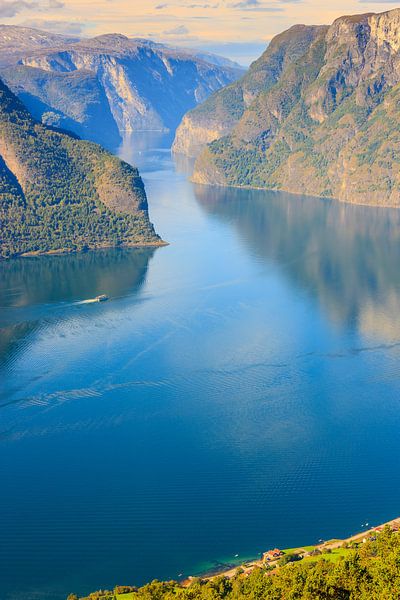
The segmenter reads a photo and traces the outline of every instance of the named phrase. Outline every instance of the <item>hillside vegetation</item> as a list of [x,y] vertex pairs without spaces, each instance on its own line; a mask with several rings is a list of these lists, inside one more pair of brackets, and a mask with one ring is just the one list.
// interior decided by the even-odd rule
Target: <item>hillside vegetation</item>
[[[203,151],[196,163],[194,180],[199,183],[278,189],[296,193],[333,197],[350,202],[388,206],[400,206],[400,8],[384,13],[338,18],[330,28],[295,27],[273,41],[271,47],[252,68],[239,87],[255,76],[263,64],[268,76],[264,74],[262,84],[249,96],[244,109],[241,94],[229,92],[230,101],[226,103],[226,89],[211,98],[216,107],[224,104],[223,129]],[[188,117],[192,130],[202,126],[205,107],[194,110]],[[185,120],[176,138],[185,137]],[[304,43],[306,30],[310,44]],[[295,46],[297,52],[287,50]]]
[[186,114],[177,130],[173,146],[173,151],[178,154],[183,154],[193,157],[197,156],[206,144],[229,134],[239,122],[245,112],[259,94],[268,90],[274,86],[291,63],[301,57],[308,49],[317,36],[326,31],[327,27],[307,27],[303,25],[298,25],[275,37],[261,57],[253,63],[248,71],[241,79],[213,94],[204,102]]
[[122,245],[156,245],[161,243],[148,218],[147,201],[143,184],[137,170],[92,143],[82,141],[72,136],[37,123],[21,103],[0,80],[0,258],[31,252],[67,251],[98,247]]

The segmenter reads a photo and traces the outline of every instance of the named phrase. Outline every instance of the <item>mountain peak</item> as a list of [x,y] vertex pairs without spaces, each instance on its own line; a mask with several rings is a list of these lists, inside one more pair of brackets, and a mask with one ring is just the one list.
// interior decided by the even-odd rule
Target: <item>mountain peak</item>
[[122,34],[118,33],[107,33],[94,37],[93,40],[101,43],[105,43],[120,42],[125,43],[131,40],[130,39],[130,38]]

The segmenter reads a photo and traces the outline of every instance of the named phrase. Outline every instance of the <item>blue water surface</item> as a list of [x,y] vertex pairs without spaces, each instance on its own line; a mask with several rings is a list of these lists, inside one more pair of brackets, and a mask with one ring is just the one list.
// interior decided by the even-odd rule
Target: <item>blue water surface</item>
[[[155,136],[128,139],[120,150],[123,157],[139,165],[146,185],[152,221],[169,246],[157,249],[108,250],[78,255],[18,259],[0,263],[0,587],[2,600],[64,600],[70,591],[82,595],[96,589],[190,575],[223,563],[255,556],[271,547],[289,547],[352,534],[367,522],[374,525],[399,515],[400,471],[398,467],[400,444],[400,212],[277,193],[193,186],[187,179],[187,165],[171,159],[167,141]],[[111,299],[99,305],[81,302],[103,293]]]

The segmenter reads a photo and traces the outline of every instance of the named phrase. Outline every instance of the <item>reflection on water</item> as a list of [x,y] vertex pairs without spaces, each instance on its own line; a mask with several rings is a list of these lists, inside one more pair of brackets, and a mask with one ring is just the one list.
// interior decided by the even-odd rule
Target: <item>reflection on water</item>
[[369,332],[390,340],[400,335],[400,325],[397,318],[400,308],[400,210],[364,207],[339,203],[335,201],[288,195],[284,193],[225,189],[217,187],[195,186],[195,196],[201,207],[208,213],[234,226],[251,253],[264,261],[275,264],[299,289],[315,296],[319,304],[329,313],[329,317],[342,326],[359,328],[361,332]]
[[93,297],[104,293],[111,297],[117,297],[127,293],[135,293],[144,283],[149,261],[154,253],[154,249],[141,248],[100,251],[60,256],[47,256],[32,258],[23,258],[0,262],[0,307],[25,307],[45,302],[69,302]]
[[[0,265],[0,587],[4,600],[64,600],[71,591],[82,595],[94,589],[191,574],[219,562],[255,555],[271,546],[289,547],[358,531],[362,522],[379,523],[397,515],[400,489],[399,334],[399,211],[380,210],[282,194],[191,186],[184,172],[188,165],[173,166],[166,139],[132,137],[121,150],[125,158],[139,165],[148,193],[152,220],[170,245],[155,251],[134,249],[9,261]],[[111,298],[107,303],[86,305],[80,301],[105,293]]]
[[[60,256],[46,256],[31,258],[18,258],[13,260],[0,262],[0,355],[2,362],[9,364],[13,360],[18,349],[25,348],[30,334],[42,328],[43,317],[47,326],[54,321],[74,319],[78,314],[80,318],[91,318],[96,306],[82,306],[81,301],[103,294],[107,294],[110,304],[114,300],[128,296],[132,298],[139,293],[145,281],[149,262],[154,253],[152,248],[108,250]],[[0,398],[5,395],[0,388]]]

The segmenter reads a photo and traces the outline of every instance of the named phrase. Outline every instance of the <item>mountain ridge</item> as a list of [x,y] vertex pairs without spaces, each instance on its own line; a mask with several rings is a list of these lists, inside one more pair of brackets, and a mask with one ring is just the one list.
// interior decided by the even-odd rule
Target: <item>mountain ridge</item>
[[[238,78],[245,71],[230,61],[194,50],[181,49],[139,38],[129,38],[121,34],[106,34],[91,38],[73,39],[15,26],[2,26],[0,30],[0,74],[12,91],[19,96],[38,120],[70,130],[82,137],[114,149],[121,143],[126,131],[149,130],[171,131],[175,129],[185,112],[204,100],[213,92]],[[11,53],[9,46],[15,35]]]
[[[348,202],[386,206],[400,206],[400,137],[398,125],[400,118],[400,8],[385,12],[339,17],[330,27],[320,29],[308,47],[304,43],[297,57],[289,56],[288,64],[279,73],[273,85],[264,84],[236,119],[231,118],[241,103],[233,102],[226,112],[225,121],[232,119],[231,127],[201,151],[195,165],[194,182],[281,190],[299,194],[331,197]],[[202,106],[190,113],[190,120],[201,128]],[[176,149],[180,138],[185,136],[185,121],[177,131]],[[226,92],[225,88],[207,101],[217,103]],[[189,148],[191,136],[190,130],[185,143]],[[297,45],[300,30],[292,30],[295,35]],[[286,50],[289,42],[282,40]],[[251,76],[254,66],[245,77]],[[270,62],[266,70],[271,74]],[[277,37],[271,45],[277,44]]]

